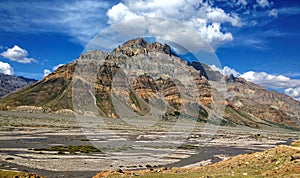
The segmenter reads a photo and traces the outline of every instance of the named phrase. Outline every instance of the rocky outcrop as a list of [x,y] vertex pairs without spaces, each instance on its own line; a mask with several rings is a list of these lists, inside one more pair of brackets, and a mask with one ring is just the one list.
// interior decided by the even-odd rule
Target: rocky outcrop
[[141,54],[147,54],[150,52],[162,52],[167,54],[171,56],[172,54],[171,48],[167,44],[163,44],[156,42],[148,44],[143,38],[138,38],[136,39],[127,41],[121,46],[119,46],[111,53],[116,54],[120,53],[122,54],[130,57],[135,56]]

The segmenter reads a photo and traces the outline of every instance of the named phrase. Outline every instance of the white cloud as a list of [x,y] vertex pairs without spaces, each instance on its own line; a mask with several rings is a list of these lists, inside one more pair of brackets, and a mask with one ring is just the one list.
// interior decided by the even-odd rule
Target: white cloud
[[0,61],[0,73],[6,74],[9,75],[13,75],[13,68],[9,65],[11,64],[5,63]]
[[237,5],[241,5],[246,6],[248,4],[246,0],[238,0],[237,3]]
[[298,7],[285,7],[281,8],[277,9],[277,10],[279,14],[288,15],[296,15],[300,14],[300,8]]
[[300,101],[300,87],[295,87],[297,88],[288,88],[284,90],[285,94],[286,94]]
[[55,66],[54,66],[52,70],[54,71],[58,69],[60,67],[64,65],[65,64],[59,64]]
[[[201,1],[201,3],[190,0],[182,0],[166,1],[154,0],[150,1],[134,0],[127,0],[116,5],[107,11],[107,15],[109,18],[109,24],[114,25],[118,24],[118,22],[129,20],[136,21],[136,23],[128,22],[128,28],[124,25],[118,29],[128,32],[133,33],[133,31],[128,29],[134,29],[134,27],[138,29],[142,28],[144,26],[136,19],[141,19],[144,17],[149,17],[171,19],[175,19],[188,26],[184,29],[175,27],[166,21],[163,22],[151,23],[150,26],[145,26],[149,29],[144,29],[142,30],[151,32],[160,38],[175,42],[179,44],[194,43],[193,37],[197,36],[201,36],[201,40],[192,45],[201,46],[205,39],[215,50],[221,45],[232,41],[234,36],[229,32],[223,32],[222,25],[226,23],[236,27],[239,27],[243,25],[237,14],[231,13],[227,13],[222,9],[217,7],[213,7],[208,4]],[[177,35],[182,33],[184,37],[179,40]],[[188,27],[194,30],[187,31],[187,27]]]
[[45,69],[44,72],[44,77],[45,77],[52,73],[49,69]]
[[231,68],[227,66],[225,66],[222,70],[223,75],[232,75],[236,77],[239,77],[240,75],[240,73],[236,71],[236,70]]
[[273,9],[269,11],[269,16],[277,17],[278,15],[278,11],[275,9]]
[[114,24],[123,20],[127,20],[139,17],[139,16],[133,13],[129,10],[127,6],[122,3],[120,3],[114,6],[110,9],[107,11],[107,15],[109,18],[109,22],[110,24]]
[[228,75],[226,76],[232,75],[236,77],[239,77],[240,75],[241,74],[234,69],[227,66],[224,66],[223,69],[221,69],[215,66],[216,65],[212,65],[209,67],[213,68],[211,69],[219,72],[224,75]]
[[48,76],[50,74],[54,71],[55,71],[60,67],[64,65],[65,64],[59,64],[55,66],[52,68],[52,71],[48,69],[44,69],[44,77]]
[[205,17],[203,18],[210,22],[224,23],[227,22],[231,23],[234,26],[241,26],[242,24],[239,18],[236,14],[230,14],[232,15],[225,13],[225,11],[223,9],[219,8],[213,8],[209,6],[204,6],[206,7],[202,9],[202,14],[200,15]]
[[283,89],[285,94],[286,94],[294,98],[295,99],[300,101],[300,80],[294,79],[281,75],[276,75],[268,74],[264,72],[256,72],[250,71],[245,73],[240,76],[248,81],[255,83],[267,88],[278,89]]
[[249,71],[239,76],[249,81],[255,83],[267,88],[278,89],[284,89],[284,93],[298,100],[300,99],[299,90],[300,92],[300,80],[294,79],[281,75],[275,75],[269,74],[265,72],[257,72]]
[[223,70],[219,68],[215,65],[210,65],[211,69],[215,71],[217,71],[224,75],[222,71]]
[[260,85],[265,87],[278,89],[282,89],[290,87],[295,87],[300,86],[300,80],[294,80],[282,75],[276,75],[268,74],[265,72],[256,72],[250,71],[245,73],[240,76],[241,77],[249,81]]
[[259,6],[263,8],[271,6],[270,5],[270,4],[268,0],[259,0],[255,1],[257,2]]
[[28,54],[27,50],[23,49],[16,45],[13,46],[15,47],[7,49],[7,51],[1,53],[1,57],[2,55],[3,57],[8,59],[12,61],[15,61],[21,63],[27,63],[36,62],[36,60],[32,58],[28,58]]

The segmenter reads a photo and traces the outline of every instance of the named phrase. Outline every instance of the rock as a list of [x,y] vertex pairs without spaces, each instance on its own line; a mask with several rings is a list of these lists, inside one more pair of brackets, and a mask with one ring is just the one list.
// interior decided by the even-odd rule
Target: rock
[[300,160],[300,154],[296,154],[298,155],[292,155],[291,157],[291,161],[298,160]]
[[121,169],[117,169],[116,173],[117,172],[122,174],[126,173]]

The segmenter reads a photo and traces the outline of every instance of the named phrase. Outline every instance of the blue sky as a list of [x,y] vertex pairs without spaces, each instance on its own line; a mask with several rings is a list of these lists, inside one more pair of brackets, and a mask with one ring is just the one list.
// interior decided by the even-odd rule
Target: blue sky
[[[233,74],[259,84],[267,88],[272,89],[288,94],[296,99],[300,99],[300,29],[300,2],[296,0],[204,0],[197,1],[185,0],[174,0],[170,1],[152,0],[144,1],[140,0],[108,1],[41,1],[9,1],[1,0],[0,5],[0,72],[33,78],[40,79],[47,73],[52,72],[58,65],[70,62],[78,57],[90,40],[103,30],[111,27],[123,21],[144,17],[150,17],[172,19],[187,26],[209,43],[219,59],[222,67],[219,66],[215,68],[225,74]],[[185,34],[190,38],[180,39],[175,39],[176,34],[181,32],[169,28],[155,32],[155,34],[170,41],[175,41],[181,44],[188,44],[201,47],[201,42],[193,40],[193,33]],[[139,24],[133,24],[133,28],[140,28]],[[112,48],[107,43],[108,49]]]

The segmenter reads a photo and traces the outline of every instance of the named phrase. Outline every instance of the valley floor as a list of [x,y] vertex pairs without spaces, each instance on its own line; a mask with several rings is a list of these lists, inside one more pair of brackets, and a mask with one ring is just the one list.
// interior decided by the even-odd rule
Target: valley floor
[[295,131],[286,130],[278,128],[267,128],[259,130],[240,126],[235,127],[222,126],[208,129],[206,124],[197,123],[186,137],[182,132],[170,129],[174,127],[174,123],[161,121],[158,126],[146,127],[131,126],[117,119],[110,119],[104,120],[106,127],[83,127],[82,123],[77,121],[73,115],[42,114],[30,113],[8,112],[0,112],[0,170],[7,170],[27,172],[32,172],[49,177],[92,177],[97,173],[104,170],[115,170],[120,169],[124,170],[151,169],[156,169],[162,167],[176,167],[193,168],[197,166],[206,165],[228,159],[237,155],[267,150],[281,144],[289,144],[294,141],[300,139],[300,133]]

